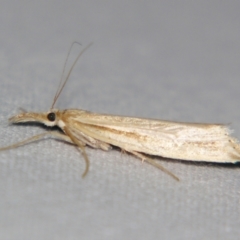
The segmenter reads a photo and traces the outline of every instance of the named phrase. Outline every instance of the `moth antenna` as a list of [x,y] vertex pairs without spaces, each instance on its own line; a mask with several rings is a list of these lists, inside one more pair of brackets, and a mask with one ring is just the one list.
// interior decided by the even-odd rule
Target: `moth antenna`
[[22,113],[26,113],[27,111],[27,110],[21,107],[19,107],[19,111]]
[[65,71],[69,56],[71,52],[74,45],[77,44],[81,45],[81,43],[74,41],[71,45],[68,51],[67,56],[64,63],[63,69],[60,80],[56,93],[54,99],[55,102],[57,100],[55,100],[58,93],[62,84]]
[[63,82],[63,78],[65,71],[67,62],[72,48],[74,44],[78,44],[81,45],[81,44],[77,42],[73,42],[71,45],[67,55],[66,61],[65,61],[63,70],[61,78],[60,83],[59,85],[52,104],[51,108],[52,110],[54,106],[63,89],[68,81],[71,73],[77,62],[80,57],[93,43],[88,44],[78,55],[72,65],[64,81]]

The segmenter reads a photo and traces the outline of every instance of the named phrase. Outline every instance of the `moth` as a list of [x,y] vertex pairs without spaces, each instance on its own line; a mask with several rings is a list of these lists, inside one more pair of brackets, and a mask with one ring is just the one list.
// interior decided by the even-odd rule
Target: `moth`
[[[138,158],[149,163],[165,172],[177,180],[180,179],[155,161],[151,156],[159,156],[165,158],[193,161],[227,163],[234,163],[240,161],[240,145],[236,139],[230,136],[230,131],[227,126],[220,124],[185,123],[137,118],[94,113],[79,109],[69,109],[63,110],[53,109],[58,98],[67,82],[72,71],[78,60],[83,53],[91,44],[89,44],[78,55],[69,71],[65,80],[61,80],[59,87],[54,98],[53,103],[49,111],[41,113],[31,112],[24,111],[10,118],[8,122],[13,123],[38,122],[50,127],[58,126],[63,132],[48,131],[7,147],[0,148],[0,151],[18,147],[25,144],[41,139],[48,136],[65,141],[74,145],[80,150],[86,162],[86,167],[82,177],[86,175],[89,169],[89,160],[85,150],[85,146],[89,146],[93,148],[100,149],[107,151],[111,150],[113,146],[117,147],[124,151],[134,155]],[[64,75],[67,60],[72,47],[71,45],[65,64],[62,76]]]

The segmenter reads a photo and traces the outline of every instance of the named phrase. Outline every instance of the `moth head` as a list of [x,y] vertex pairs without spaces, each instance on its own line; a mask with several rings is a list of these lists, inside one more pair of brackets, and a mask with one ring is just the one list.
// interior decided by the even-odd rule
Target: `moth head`
[[50,126],[50,127],[58,125],[58,126],[62,125],[62,120],[61,122],[60,117],[61,113],[58,110],[52,109],[48,112],[43,113],[27,112],[23,112],[12,117],[9,120],[10,123],[16,123],[33,122],[37,122],[45,124],[46,126]]

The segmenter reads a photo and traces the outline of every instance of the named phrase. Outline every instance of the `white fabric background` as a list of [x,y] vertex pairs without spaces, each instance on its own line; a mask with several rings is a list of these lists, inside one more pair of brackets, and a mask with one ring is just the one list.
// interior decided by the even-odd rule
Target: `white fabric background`
[[[81,108],[97,112],[182,121],[231,123],[231,127],[235,130],[234,135],[240,139],[239,83],[240,69],[240,1],[168,1],[79,1],[75,0],[65,1],[11,1],[1,1],[0,16],[0,147],[17,142],[46,130],[39,125],[8,126],[7,119],[18,112],[18,108],[22,107],[30,111],[48,111],[56,90],[67,51],[71,43],[76,39],[84,46],[93,41],[93,46],[83,55],[72,73],[70,81],[57,104],[58,108]],[[17,239],[180,239],[238,239],[240,232],[240,206],[239,202],[240,190],[240,172],[239,165],[231,166],[227,165],[201,164],[161,160],[162,164],[177,175],[182,181],[176,182],[167,175],[147,164],[143,164],[134,157],[117,151],[105,152],[88,148],[87,152],[91,161],[91,167],[88,176],[83,180],[81,176],[85,166],[83,158],[73,146],[49,139],[8,151],[0,152],[0,239],[8,240]],[[72,53],[70,61],[74,58],[81,48],[75,47]]]

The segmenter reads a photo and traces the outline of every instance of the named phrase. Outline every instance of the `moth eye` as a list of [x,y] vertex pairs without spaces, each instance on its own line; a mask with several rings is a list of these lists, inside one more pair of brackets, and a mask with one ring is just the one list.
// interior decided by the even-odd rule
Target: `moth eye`
[[55,122],[56,117],[55,113],[52,112],[47,115],[48,120],[53,122],[54,120]]

